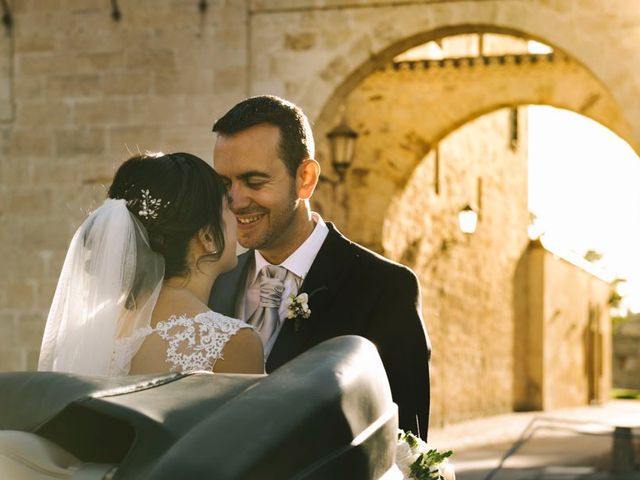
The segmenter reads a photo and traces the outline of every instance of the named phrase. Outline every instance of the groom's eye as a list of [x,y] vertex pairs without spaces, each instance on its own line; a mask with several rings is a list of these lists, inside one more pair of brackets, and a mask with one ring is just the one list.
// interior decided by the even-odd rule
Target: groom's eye
[[248,179],[246,182],[247,187],[251,188],[252,189],[257,189],[264,185],[267,181],[263,179]]

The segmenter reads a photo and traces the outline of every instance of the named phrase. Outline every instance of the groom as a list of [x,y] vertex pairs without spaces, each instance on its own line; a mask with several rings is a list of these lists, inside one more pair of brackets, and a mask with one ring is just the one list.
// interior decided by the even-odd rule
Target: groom
[[[241,255],[234,270],[219,277],[212,290],[209,303],[214,311],[242,319],[256,326],[264,343],[267,373],[272,371],[313,346],[332,337],[354,334],[369,338],[377,347],[388,376],[394,401],[399,405],[399,427],[427,437],[429,411],[429,368],[430,346],[422,320],[419,285],[413,272],[348,240],[332,225],[310,210],[309,201],[319,180],[320,166],[314,159],[314,141],[307,118],[298,107],[273,95],[248,98],[235,106],[214,124],[213,130],[217,135],[214,151],[214,166],[228,187],[230,208],[236,216],[238,242],[250,250]],[[290,295],[296,296],[307,293],[291,302]]]

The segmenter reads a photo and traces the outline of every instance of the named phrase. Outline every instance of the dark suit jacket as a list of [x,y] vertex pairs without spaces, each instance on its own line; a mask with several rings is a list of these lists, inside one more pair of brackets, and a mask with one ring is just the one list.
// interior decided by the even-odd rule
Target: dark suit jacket
[[[286,321],[267,361],[267,373],[272,371],[322,341],[342,335],[360,335],[372,341],[377,347],[387,373],[394,401],[399,405],[399,427],[427,438],[430,393],[429,386],[429,368],[430,346],[426,330],[421,317],[419,283],[412,271],[350,241],[339,233],[332,224],[328,223],[329,233],[299,291],[309,293],[310,318],[299,320],[297,332],[292,321]],[[220,276],[212,289],[209,304],[213,310],[229,316],[236,316],[235,306],[245,287],[247,273],[254,258],[253,250],[239,256],[238,266],[232,271]]]

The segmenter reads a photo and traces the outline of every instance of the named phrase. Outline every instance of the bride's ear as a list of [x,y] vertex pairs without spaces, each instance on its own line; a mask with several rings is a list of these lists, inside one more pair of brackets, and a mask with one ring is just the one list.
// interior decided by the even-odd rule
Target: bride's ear
[[198,242],[203,250],[208,254],[217,254],[217,247],[213,239],[211,228],[207,226],[200,229],[196,236]]
[[312,195],[318,182],[320,174],[320,164],[314,159],[304,159],[298,168],[296,175],[296,186],[298,198],[305,200],[309,199]]

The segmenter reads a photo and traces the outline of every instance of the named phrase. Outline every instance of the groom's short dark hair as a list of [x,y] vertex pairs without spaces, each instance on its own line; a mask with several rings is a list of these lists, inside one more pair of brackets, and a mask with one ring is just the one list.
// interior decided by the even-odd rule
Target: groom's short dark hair
[[301,109],[293,103],[276,96],[268,95],[262,95],[249,98],[237,104],[222,117],[215,122],[212,130],[222,136],[231,136],[254,126],[265,123],[277,126],[280,132],[280,156],[291,176],[295,176],[298,167],[305,158],[314,158],[314,140],[308,119]]

